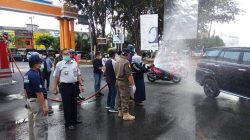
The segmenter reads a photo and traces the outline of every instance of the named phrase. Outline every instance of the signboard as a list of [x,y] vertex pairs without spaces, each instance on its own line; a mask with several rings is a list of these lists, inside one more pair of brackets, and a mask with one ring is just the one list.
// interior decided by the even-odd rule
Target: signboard
[[106,45],[107,43],[107,39],[105,38],[97,38],[97,45]]
[[164,24],[164,39],[165,41],[170,40],[177,40],[190,39],[194,39],[197,37],[198,9],[198,0],[187,0],[185,1],[175,1],[175,6],[173,7],[169,7],[169,5],[165,5]]
[[78,18],[78,24],[87,25],[89,25],[88,18],[88,16],[83,15],[79,15]]
[[124,38],[123,34],[118,34],[120,35],[113,35],[113,43],[116,44],[120,44],[124,43]]
[[15,36],[19,38],[32,38],[33,34],[33,33],[26,30],[15,30]]
[[141,50],[158,50],[158,37],[159,39],[158,30],[158,14],[150,14],[148,15],[142,15],[140,16],[140,20],[141,38]]

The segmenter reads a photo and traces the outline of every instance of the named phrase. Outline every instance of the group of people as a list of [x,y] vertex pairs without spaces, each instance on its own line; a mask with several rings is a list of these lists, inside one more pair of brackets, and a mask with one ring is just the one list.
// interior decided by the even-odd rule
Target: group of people
[[[134,50],[128,49],[124,49],[117,53],[111,49],[109,52],[109,59],[106,59],[105,64],[101,59],[101,52],[96,52],[93,62],[94,88],[97,93],[97,96],[103,96],[100,90],[102,76],[104,76],[108,85],[109,91],[107,99],[107,108],[109,112],[118,113],[118,116],[124,120],[133,120],[136,118],[129,113],[129,103],[133,100],[140,105],[146,99],[145,92],[144,78],[143,73],[147,72],[147,66],[142,63],[142,58],[136,54]],[[31,140],[36,139],[48,139],[48,124],[47,117],[49,110],[47,99],[47,93],[50,84],[49,79],[52,67],[52,62],[46,58],[42,59],[37,55],[32,55],[29,60],[30,70],[24,75],[24,91],[27,98],[28,106],[29,130],[29,137]],[[80,93],[84,92],[83,81],[79,66],[79,59],[78,61],[69,49],[63,49],[59,57],[56,58],[55,70],[53,74],[54,82],[53,93],[57,96],[59,92],[61,93],[65,123],[66,130],[75,130],[77,124],[81,124],[83,122],[77,118],[77,100]],[[45,79],[47,81],[46,88],[44,83]],[[116,101],[116,94],[118,100]]]
[[[134,47],[129,47],[117,53],[113,50],[109,50],[109,60],[106,56],[101,60],[101,53],[97,52],[93,61],[93,65],[94,79],[95,80],[94,85],[95,90],[98,96],[103,96],[103,93],[100,92],[101,78],[103,74],[104,77],[108,85],[109,91],[107,98],[107,104],[106,109],[108,109],[108,112],[114,113],[118,113],[118,117],[120,117],[124,120],[134,120],[136,117],[129,114],[129,103],[134,101],[136,105],[143,106],[142,102],[146,99],[145,86],[144,79],[144,75],[148,70],[148,65],[143,64],[142,57],[135,53]],[[118,100],[116,104],[116,95],[118,95]],[[105,58],[105,64],[104,61]]]

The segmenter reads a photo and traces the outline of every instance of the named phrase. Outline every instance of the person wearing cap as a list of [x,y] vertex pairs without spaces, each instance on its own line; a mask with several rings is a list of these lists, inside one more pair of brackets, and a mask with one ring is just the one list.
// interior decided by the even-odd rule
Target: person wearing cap
[[135,47],[130,43],[129,42],[127,49],[129,50],[130,54],[130,55],[129,59],[128,59],[131,64],[132,62],[132,58],[135,53]]
[[27,98],[28,106],[28,110],[29,130],[29,139],[32,140],[38,140],[36,139],[43,140],[47,140],[48,138],[48,122],[47,118],[48,114],[47,97],[47,92],[44,86],[44,82],[41,76],[40,70],[42,61],[38,55],[33,55],[29,58],[29,62],[30,70],[25,74],[24,79],[24,92]]
[[[54,94],[56,95],[58,94],[58,90],[57,86],[60,81],[60,87],[62,99],[64,114],[66,129],[69,130],[75,130],[76,128],[76,124],[78,124],[83,123],[79,120],[77,120],[77,99],[79,88],[82,93],[84,91],[83,87],[83,83],[80,70],[76,62],[71,59],[69,50],[65,49],[62,52],[63,60],[59,62],[56,66],[54,74]],[[79,81],[79,85],[78,86],[77,81]]]
[[[129,112],[129,103],[130,97],[135,91],[136,90],[134,80],[133,78],[131,69],[130,64],[128,60],[130,57],[130,51],[127,49],[123,49],[121,56],[117,59],[115,67],[116,80],[118,99],[118,117],[122,118],[124,120],[134,120],[135,118],[135,116],[130,115]],[[133,90],[132,93],[131,93],[131,89]]]

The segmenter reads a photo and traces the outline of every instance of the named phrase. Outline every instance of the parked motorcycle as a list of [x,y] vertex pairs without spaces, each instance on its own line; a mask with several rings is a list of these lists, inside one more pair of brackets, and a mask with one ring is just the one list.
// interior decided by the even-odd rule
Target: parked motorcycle
[[155,82],[156,80],[171,81],[175,83],[177,83],[181,82],[181,75],[177,72],[179,71],[166,71],[161,69],[154,66],[153,66],[149,68],[149,72],[147,73],[147,77],[150,82]]

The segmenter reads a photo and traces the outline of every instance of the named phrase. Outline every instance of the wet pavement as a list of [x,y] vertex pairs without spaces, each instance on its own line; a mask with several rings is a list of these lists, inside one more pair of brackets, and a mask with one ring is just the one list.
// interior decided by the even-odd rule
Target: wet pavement
[[[158,81],[154,83],[150,83],[145,79],[146,84],[147,98],[143,106],[138,106],[131,103],[131,113],[136,116],[136,121],[125,122],[120,119],[114,114],[108,113],[105,108],[106,104],[107,91],[106,87],[103,91],[105,97],[93,98],[78,106],[79,116],[84,124],[78,125],[77,130],[72,132],[65,131],[62,107],[60,103],[54,102],[50,102],[54,111],[53,115],[49,116],[49,140],[56,140],[139,140],[214,140],[246,140],[250,139],[250,101],[221,93],[219,97],[215,99],[206,98],[201,87],[194,82],[194,73],[195,67],[192,67],[188,78],[183,80],[180,84],[173,84],[169,82]],[[20,98],[18,91],[21,85],[15,87],[16,92],[11,92],[15,95],[0,95],[0,140],[11,139],[20,139],[24,140],[28,139],[28,127],[26,111],[24,108],[25,101]],[[85,86],[86,92],[85,97],[90,95],[93,90],[93,85],[92,68],[85,68],[81,68],[85,81]],[[50,97],[55,98],[51,93]],[[18,76],[15,77],[20,81]]]

